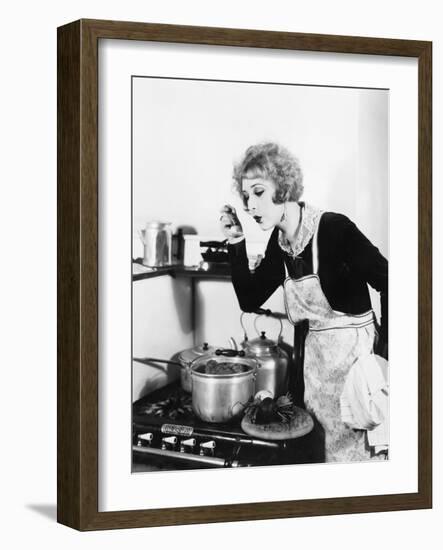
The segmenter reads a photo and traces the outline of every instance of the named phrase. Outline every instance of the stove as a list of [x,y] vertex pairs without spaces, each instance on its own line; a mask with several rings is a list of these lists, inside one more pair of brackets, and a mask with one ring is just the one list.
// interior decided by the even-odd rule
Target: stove
[[227,424],[214,424],[201,421],[192,411],[191,396],[182,390],[179,384],[171,384],[135,402],[133,406],[133,471],[194,469],[203,468],[227,468],[304,463],[310,461],[306,454],[307,436],[295,440],[277,441],[267,441],[249,436],[240,428],[240,419]]

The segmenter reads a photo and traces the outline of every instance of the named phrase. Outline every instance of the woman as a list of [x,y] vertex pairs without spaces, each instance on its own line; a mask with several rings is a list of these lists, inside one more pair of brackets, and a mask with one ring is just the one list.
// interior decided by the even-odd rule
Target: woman
[[[234,208],[226,204],[222,210],[221,223],[222,231],[227,239],[234,288],[242,311],[254,311],[264,303],[280,285],[284,285],[285,304],[289,320],[295,325],[307,321],[309,328],[304,345],[304,403],[315,419],[317,436],[323,439],[318,460],[347,462],[366,460],[372,457],[365,431],[351,429],[341,421],[340,398],[346,377],[352,364],[361,356],[372,351],[377,338],[377,352],[387,357],[388,263],[379,251],[346,216],[331,212],[324,212],[300,201],[303,190],[302,173],[297,160],[289,151],[273,142],[250,147],[234,170],[234,185],[242,200],[246,211],[264,231],[273,228],[263,260],[252,274],[249,269],[243,230]],[[377,334],[367,283],[381,294],[381,325]]]

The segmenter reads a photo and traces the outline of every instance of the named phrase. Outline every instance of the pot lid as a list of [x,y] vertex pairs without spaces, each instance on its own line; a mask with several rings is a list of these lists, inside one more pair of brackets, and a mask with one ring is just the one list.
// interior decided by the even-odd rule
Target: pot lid
[[[215,354],[205,354],[196,358],[190,366],[191,375],[196,375],[200,377],[217,378],[217,379],[226,378],[236,378],[250,375],[250,373],[255,371],[257,367],[257,359],[246,353],[242,350],[223,349],[217,348]],[[211,367],[215,367],[220,364],[223,367],[227,365],[237,365],[243,367],[237,371],[229,372],[229,368],[225,373],[222,367],[219,372],[211,372]],[[209,372],[206,368],[209,367]]]
[[211,354],[215,353],[215,347],[211,346],[206,342],[202,343],[204,344],[188,349],[181,352],[178,357],[180,362],[185,364],[189,364],[196,358],[204,355]]
[[250,341],[245,341],[244,346],[247,350],[255,355],[265,355],[274,354],[278,351],[278,347],[276,342],[266,337],[265,331],[261,331],[261,336]]
[[171,222],[166,221],[152,220],[153,221],[149,221],[145,224],[146,229],[162,229],[166,227],[171,225]]

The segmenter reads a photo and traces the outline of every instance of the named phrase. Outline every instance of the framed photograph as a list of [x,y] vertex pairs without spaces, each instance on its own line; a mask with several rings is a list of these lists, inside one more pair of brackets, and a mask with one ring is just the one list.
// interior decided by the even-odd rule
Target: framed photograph
[[432,507],[432,374],[431,370],[432,264],[432,46],[430,42],[92,20],[80,20],[58,28],[58,522],[80,530],[91,530],[427,508]]

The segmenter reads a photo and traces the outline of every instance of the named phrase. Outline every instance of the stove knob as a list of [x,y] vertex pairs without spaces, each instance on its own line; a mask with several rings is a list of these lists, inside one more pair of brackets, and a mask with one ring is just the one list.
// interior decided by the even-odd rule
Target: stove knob
[[137,435],[137,445],[140,446],[150,446],[152,442],[153,438],[153,434],[151,433],[146,433],[142,434]]
[[213,456],[215,447],[216,446],[215,441],[211,440],[210,441],[204,442],[200,444],[200,455],[202,455]]
[[175,436],[170,436],[166,437],[162,437],[162,444],[161,446],[162,450],[168,449],[172,449],[173,450],[177,443],[177,437]]
[[194,451],[196,444],[196,439],[194,438],[188,438],[190,439],[182,440],[180,443],[180,452],[185,453],[183,452],[188,452],[192,453]]

